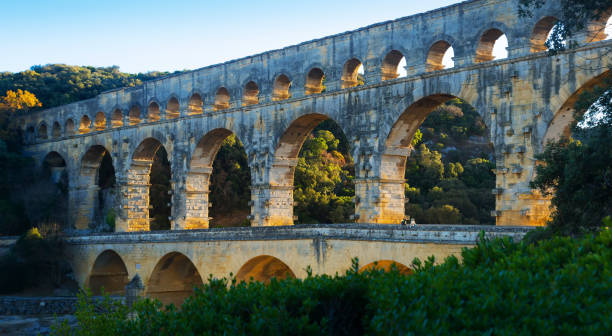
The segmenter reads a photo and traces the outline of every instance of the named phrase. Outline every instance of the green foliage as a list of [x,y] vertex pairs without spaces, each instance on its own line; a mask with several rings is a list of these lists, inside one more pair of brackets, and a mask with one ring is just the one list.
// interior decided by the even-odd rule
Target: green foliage
[[[609,14],[608,10],[612,7],[612,0],[559,0],[561,7],[561,15],[559,19],[563,23],[554,27],[550,38],[547,42],[548,47],[555,51],[561,50],[565,49],[566,45],[565,41],[569,41],[572,36],[577,32],[585,29],[588,23],[602,19],[608,19],[604,16]],[[524,17],[533,17],[533,9],[542,7],[546,1],[544,0],[519,0],[518,8],[519,16]]]
[[18,73],[0,73],[0,92],[4,93],[8,90],[14,90],[22,89],[30,91],[40,100],[43,108],[53,107],[91,98],[102,92],[117,88],[140,85],[144,81],[167,75],[169,73],[154,72],[143,74],[129,74],[120,72],[118,66],[108,67],[75,66],[60,64],[49,64],[43,66],[39,65]]
[[169,230],[171,227],[169,217],[171,214],[171,207],[167,205],[171,202],[171,196],[169,192],[171,189],[171,177],[170,164],[168,160],[167,153],[162,145],[156,153],[151,166],[150,177],[150,190],[149,188],[150,204],[149,216],[151,219],[151,230]]
[[105,223],[111,230],[111,232],[114,232],[115,228],[116,216],[114,209],[110,209],[107,213],[105,217]]
[[[495,201],[491,191],[495,184],[494,163],[489,160],[492,150],[486,138],[486,127],[474,109],[462,101],[455,99],[433,111],[420,128],[418,141],[412,140],[415,149],[407,160],[405,176],[407,180],[405,194],[409,202],[406,207],[406,214],[415,219],[417,223],[440,224],[493,224],[493,219],[490,215],[490,210],[494,209]],[[429,146],[433,146],[438,150],[431,150]]]
[[509,238],[485,239],[482,233],[476,247],[462,250],[461,261],[453,255],[437,266],[433,257],[423,261],[415,259],[411,265],[414,273],[405,276],[395,269],[388,272],[373,270],[359,273],[357,261],[344,275],[309,275],[304,279],[271,280],[269,284],[238,282],[225,279],[211,279],[188,298],[179,310],[171,307],[162,310],[159,303],[144,300],[136,305],[135,318],[127,319],[127,311],[113,314],[96,312],[91,306],[91,301],[83,300],[88,305],[79,309],[79,326],[73,330],[54,328],[54,335],[283,335],[469,335],[473,334],[502,335],[580,335],[609,335],[612,331],[612,289],[612,231],[605,230],[596,235],[589,235],[580,239],[557,237],[534,244],[516,243]]
[[214,206],[210,210],[211,216],[217,219],[234,216],[234,212],[242,210],[244,212],[249,210],[248,202],[251,198],[250,188],[251,182],[251,177],[246,153],[242,144],[236,136],[232,134],[225,139],[215,158],[213,165],[213,173],[211,179],[211,185],[210,200]]
[[549,144],[537,158],[545,163],[537,167],[536,176],[531,186],[538,188],[545,194],[552,194],[552,204],[555,208],[552,220],[549,224],[555,231],[570,234],[577,234],[584,230],[597,230],[602,224],[601,220],[612,212],[612,149],[609,145],[612,141],[612,130],[601,127],[590,130],[591,134],[582,142],[565,139]]
[[66,277],[70,272],[70,266],[67,262],[64,252],[64,242],[60,237],[51,232],[43,236],[37,228],[31,228],[23,235],[18,240],[8,253],[0,258],[0,274],[7,275],[0,277],[0,294],[9,294],[16,293],[29,288],[52,289],[63,285],[71,281]]
[[612,149],[610,145],[612,141],[612,76],[609,71],[602,80],[602,84],[582,94],[575,105],[576,115],[573,130],[574,139],[563,138],[558,141],[549,143],[541,154],[535,157],[543,163],[536,167],[536,176],[530,187],[539,189],[543,194],[552,195],[551,203],[554,208],[549,226],[554,233],[574,235],[597,230],[602,226],[602,219],[612,214]]
[[79,329],[73,329],[65,319],[60,322],[56,321],[51,327],[51,335],[57,335],[106,336],[115,336],[115,331],[122,327],[124,323],[128,320],[130,309],[119,301],[111,298],[107,295],[104,295],[100,298],[93,299],[89,290],[85,292],[81,292],[77,293],[78,300],[77,303],[77,309],[75,316],[79,325]]
[[337,223],[348,222],[354,211],[354,204],[352,200],[354,193],[354,182],[353,163],[348,151],[348,145],[339,127],[335,123],[325,122],[315,129],[310,137],[305,140],[299,155],[298,164],[295,170],[294,179],[295,190],[294,188],[295,212],[300,223]]

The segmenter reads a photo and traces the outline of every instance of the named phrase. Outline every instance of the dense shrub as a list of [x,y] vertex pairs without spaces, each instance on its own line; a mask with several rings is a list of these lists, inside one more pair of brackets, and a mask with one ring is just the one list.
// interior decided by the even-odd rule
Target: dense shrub
[[563,334],[608,335],[612,332],[612,247],[612,231],[604,230],[596,236],[590,235],[580,239],[557,237],[534,244],[515,243],[509,238],[481,239],[476,247],[462,251],[462,262],[452,256],[436,266],[432,258],[424,262],[415,259],[412,266],[415,271],[412,275],[402,275],[396,271],[385,273],[381,271],[357,272],[357,265],[341,276],[309,276],[304,279],[273,280],[267,285],[260,283],[240,283],[212,279],[184,303],[180,310],[170,307],[162,309],[159,303],[143,301],[136,305],[136,318],[126,319],[129,310],[122,308],[110,315],[96,313],[88,307],[86,297],[80,298],[84,304],[79,317],[80,329],[57,328],[56,335],[199,335],[208,334],[245,335],[309,335],[313,334],[354,335],[364,334],[387,335],[436,335],[459,334],[513,335],[524,334],[555,335]]
[[54,289],[61,287],[65,289],[71,288],[76,289],[76,283],[70,278],[71,268],[67,261],[64,251],[65,244],[61,238],[54,233],[46,233],[42,236],[37,228],[32,228],[18,240],[8,253],[0,258],[0,294],[12,294],[32,290],[37,293],[51,294]]

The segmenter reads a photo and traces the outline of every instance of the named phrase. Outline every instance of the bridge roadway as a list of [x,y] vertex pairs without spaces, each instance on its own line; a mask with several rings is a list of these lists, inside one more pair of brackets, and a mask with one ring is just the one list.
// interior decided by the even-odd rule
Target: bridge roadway
[[204,230],[178,230],[162,232],[140,232],[76,235],[67,237],[70,259],[76,279],[81,287],[88,287],[98,294],[103,286],[108,293],[121,294],[129,279],[138,274],[144,282],[147,296],[159,298],[165,302],[179,303],[192,292],[194,286],[206,281],[209,275],[218,278],[234,275],[240,280],[254,280],[266,281],[273,277],[289,276],[302,278],[307,275],[307,266],[312,269],[313,274],[333,274],[345,272],[351,265],[351,259],[357,257],[361,268],[372,267],[374,262],[378,262],[379,267],[386,268],[395,262],[402,272],[409,272],[413,258],[425,259],[433,254],[438,262],[451,255],[459,256],[462,248],[474,246],[480,231],[484,231],[487,237],[509,236],[518,241],[532,228],[527,227],[448,225],[419,225],[414,228],[396,225],[358,224],[322,224],[266,227],[221,228]]

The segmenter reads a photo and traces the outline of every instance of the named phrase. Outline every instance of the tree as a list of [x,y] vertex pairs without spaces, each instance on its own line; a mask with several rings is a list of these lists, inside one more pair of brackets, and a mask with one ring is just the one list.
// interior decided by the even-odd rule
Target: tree
[[[562,24],[555,25],[548,41],[547,46],[554,50],[561,50],[565,48],[565,41],[569,41],[574,34],[584,29],[589,22],[600,20],[607,14],[609,15],[609,11],[612,7],[612,0],[554,0],[560,2],[562,15],[560,19]],[[541,7],[545,4],[546,0],[519,0],[519,6],[518,11],[520,17],[530,17],[533,15],[532,10]]]
[[608,76],[603,82],[607,88],[599,87],[582,95],[576,105],[577,111],[583,111],[588,101],[592,101],[592,97],[603,91],[602,95],[595,100],[594,109],[597,113],[588,113],[584,115],[577,114],[573,131],[575,139],[562,138],[558,141],[548,144],[545,149],[537,158],[543,163],[537,167],[535,180],[530,185],[543,193],[552,196],[551,202],[554,207],[552,218],[549,224],[553,231],[565,234],[577,234],[583,231],[590,231],[599,229],[602,225],[602,219],[612,214],[612,149],[610,145],[612,141],[612,76]]
[[34,108],[42,106],[42,105],[35,95],[26,90],[17,89],[17,91],[7,90],[5,96],[0,97],[0,140],[4,141],[10,151],[18,151],[21,137],[19,130],[14,123],[17,114],[26,112]]
[[[535,157],[542,162],[536,168],[536,176],[530,187],[540,189],[543,194],[552,195],[551,203],[554,208],[549,227],[554,233],[574,235],[587,231],[598,230],[603,224],[602,219],[612,214],[612,150],[610,146],[612,139],[612,77],[608,70],[600,85],[583,93],[575,105],[574,122],[572,126],[573,138],[564,138],[548,144],[542,153]],[[585,28],[589,21],[598,20],[612,8],[612,0],[561,0],[563,26],[560,31],[552,34],[553,45]],[[519,13],[523,15],[530,15],[532,9],[543,5],[543,0],[520,0]]]

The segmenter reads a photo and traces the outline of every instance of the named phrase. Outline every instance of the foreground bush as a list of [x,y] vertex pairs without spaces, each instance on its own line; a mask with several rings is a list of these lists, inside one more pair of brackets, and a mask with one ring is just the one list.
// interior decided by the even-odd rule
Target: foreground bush
[[462,251],[463,262],[452,256],[439,265],[433,265],[433,258],[422,263],[416,259],[413,265],[415,273],[405,276],[396,271],[389,272],[373,271],[360,274],[356,265],[342,276],[310,276],[305,279],[272,280],[268,285],[257,283],[245,284],[212,279],[184,303],[180,310],[170,307],[161,310],[161,304],[145,300],[136,305],[134,318],[127,319],[128,309],[115,309],[113,314],[94,313],[87,303],[87,297],[82,297],[83,306],[79,317],[80,329],[57,328],[56,334],[92,335],[282,335],[309,335],[313,334],[354,335],[364,334],[385,335],[435,335],[458,334],[515,335],[521,334],[560,335],[612,335],[612,231],[606,231],[579,239],[557,237],[537,244],[514,243],[508,238],[489,240],[481,239],[476,247]]

